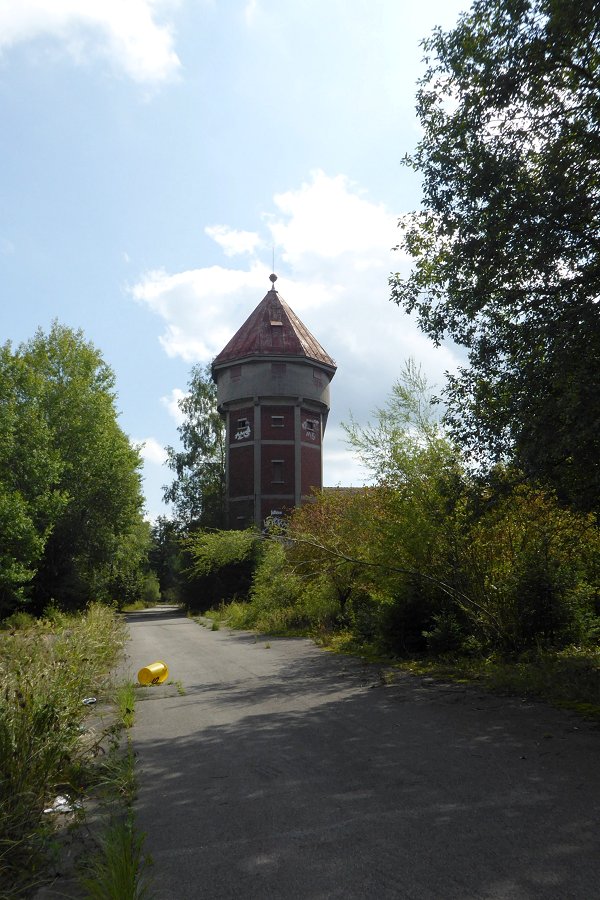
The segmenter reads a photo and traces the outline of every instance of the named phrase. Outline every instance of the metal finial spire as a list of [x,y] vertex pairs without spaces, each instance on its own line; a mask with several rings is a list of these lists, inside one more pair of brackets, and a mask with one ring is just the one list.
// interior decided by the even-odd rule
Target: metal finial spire
[[273,286],[273,290],[276,282],[278,277],[277,275],[273,273],[269,276],[269,280],[270,280]]

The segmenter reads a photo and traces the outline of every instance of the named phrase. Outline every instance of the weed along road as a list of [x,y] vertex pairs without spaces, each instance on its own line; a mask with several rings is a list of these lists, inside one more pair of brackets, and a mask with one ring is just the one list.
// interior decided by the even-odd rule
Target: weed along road
[[139,689],[132,739],[138,756],[137,820],[153,860],[154,896],[163,900],[238,898],[416,898],[499,898],[596,898],[600,896],[600,729],[568,713],[516,698],[483,695],[475,688],[443,685],[400,673],[391,682],[378,667],[321,651],[308,640],[275,639],[203,627],[172,609],[158,609],[127,615],[131,634],[127,664],[131,673],[158,659],[167,662],[170,682]]

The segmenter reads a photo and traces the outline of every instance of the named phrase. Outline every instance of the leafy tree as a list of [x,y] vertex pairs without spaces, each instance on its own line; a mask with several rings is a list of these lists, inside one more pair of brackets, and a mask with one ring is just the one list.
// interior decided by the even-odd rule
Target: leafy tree
[[179,523],[166,517],[158,517],[151,529],[151,546],[149,554],[149,563],[152,570],[157,576],[162,598],[171,602],[177,602],[179,598],[179,590],[182,578],[182,571],[185,565],[183,558],[182,545],[183,532]]
[[452,431],[479,460],[512,460],[530,476],[553,485],[562,497],[584,509],[600,508],[600,2],[596,0],[478,0],[448,34],[438,29],[424,44],[429,67],[418,92],[418,110],[424,134],[413,156],[407,160],[423,177],[423,209],[404,220],[402,247],[416,262],[407,280],[396,274],[390,280],[393,301],[418,314],[419,326],[438,343],[447,335],[468,349],[469,366],[450,379],[446,392]]
[[152,543],[150,523],[138,517],[119,537],[117,545],[104,571],[101,570],[101,578],[106,584],[111,598],[118,608],[141,599],[156,601],[160,598],[158,579],[151,570],[149,556]]
[[412,361],[408,361],[385,406],[375,411],[375,422],[362,427],[353,421],[346,428],[349,441],[377,481],[376,505],[371,514],[371,543],[370,558],[380,569],[378,589],[388,600],[383,627],[388,633],[388,640],[403,649],[417,649],[423,642],[423,630],[431,624],[433,617],[450,609],[471,608],[474,602],[464,591],[457,578],[454,564],[458,552],[461,499],[466,489],[466,479],[460,454],[448,436],[434,409],[429,386],[419,367]]
[[64,503],[47,539],[33,584],[33,597],[40,609],[51,599],[68,606],[81,606],[91,599],[109,599],[111,583],[118,574],[118,551],[121,544],[139,526],[143,501],[139,473],[141,458],[118,424],[112,371],[92,344],[85,341],[82,333],[54,323],[48,336],[39,330],[33,338],[18,349],[17,358],[35,381],[33,400],[48,432],[53,452],[60,462],[52,487],[64,498]]
[[206,609],[219,603],[228,602],[236,598],[245,599],[248,593],[253,575],[260,552],[260,538],[252,528],[244,531],[197,531],[186,540],[184,545],[189,563],[186,570],[187,583],[182,591],[181,601],[190,609]]
[[186,419],[178,429],[183,447],[181,452],[167,446],[168,459],[167,463],[177,476],[171,485],[165,488],[164,499],[174,505],[180,521],[188,528],[207,527],[222,528],[225,523],[225,431],[223,421],[217,409],[216,386],[212,379],[210,366],[203,367],[198,365],[192,368],[188,394],[179,401],[179,406]]
[[34,576],[52,530],[68,499],[58,486],[62,465],[59,453],[53,445],[51,432],[38,402],[39,386],[37,376],[12,351],[9,343],[0,348],[0,617],[7,615],[26,598],[28,588]]

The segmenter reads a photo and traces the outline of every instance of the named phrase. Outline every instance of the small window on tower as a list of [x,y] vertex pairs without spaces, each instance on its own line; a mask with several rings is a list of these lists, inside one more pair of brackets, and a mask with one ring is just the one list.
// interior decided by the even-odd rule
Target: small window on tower
[[271,365],[271,372],[272,376],[277,377],[281,377],[285,375],[286,371],[286,364],[279,362],[272,362]]
[[311,419],[307,419],[306,423],[306,427],[307,431],[314,432],[316,428],[316,423],[315,421]]
[[247,417],[242,417],[237,420],[237,427],[233,434],[233,439],[236,441],[243,441],[251,437],[251,429],[249,421]]
[[272,460],[272,483],[284,483],[284,460]]
[[235,365],[230,368],[230,380],[235,381],[240,379],[242,372],[242,365]]
[[284,416],[277,415],[273,415],[271,418],[271,423],[274,428],[284,427]]

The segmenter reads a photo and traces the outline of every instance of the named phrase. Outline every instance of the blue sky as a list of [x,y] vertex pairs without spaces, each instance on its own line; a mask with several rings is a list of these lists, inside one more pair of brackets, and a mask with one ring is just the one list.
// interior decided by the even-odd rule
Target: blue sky
[[144,442],[144,482],[149,517],[164,513],[161,486],[172,479],[163,462],[165,444],[177,445],[178,401],[185,391],[191,366],[215,356],[267,292],[274,248],[278,290],[338,364],[324,449],[325,484],[361,484],[365,475],[346,447],[340,422],[353,417],[366,423],[373,408],[382,405],[406,358],[413,356],[437,385],[458,363],[452,348],[433,349],[410,318],[389,302],[389,271],[407,271],[407,261],[389,249],[398,241],[397,218],[419,205],[419,179],[400,162],[420,137],[414,109],[416,80],[423,71],[421,41],[437,24],[449,29],[469,3],[449,0],[237,0],[0,0],[0,335],[17,345],[54,321],[82,330],[116,372],[121,427],[137,442]]

